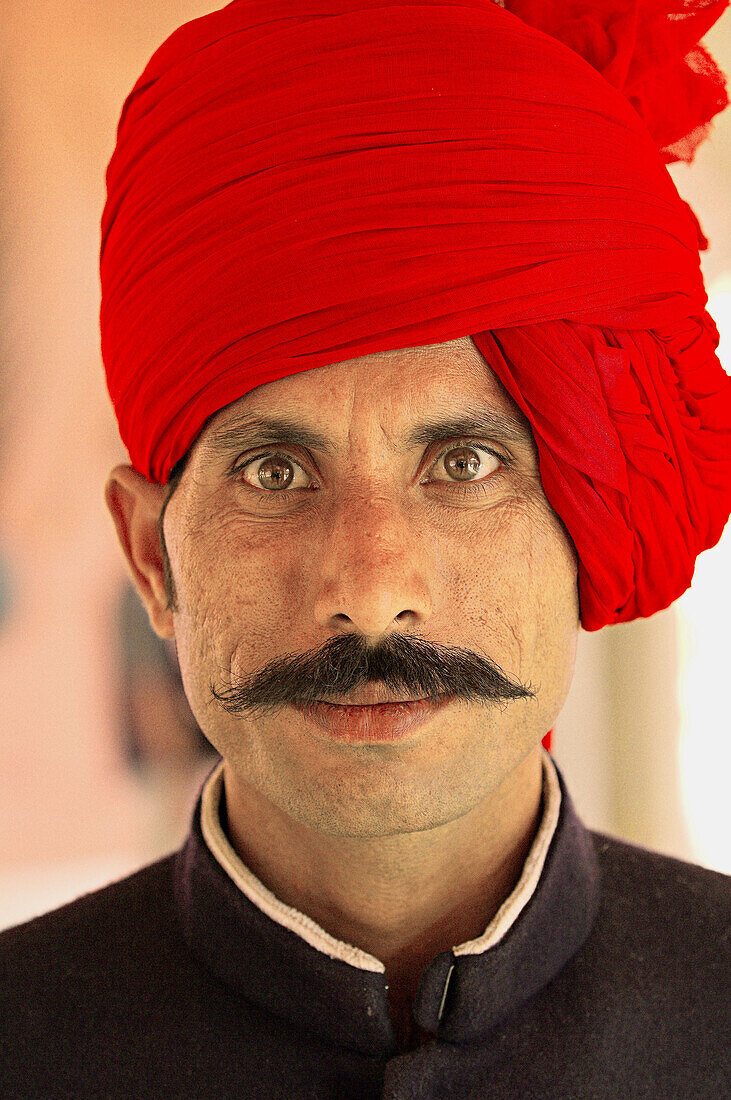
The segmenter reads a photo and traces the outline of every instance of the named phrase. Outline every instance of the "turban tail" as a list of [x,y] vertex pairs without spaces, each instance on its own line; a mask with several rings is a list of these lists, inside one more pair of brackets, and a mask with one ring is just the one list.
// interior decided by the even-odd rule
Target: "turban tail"
[[719,335],[706,307],[698,250],[707,244],[690,208],[679,196],[663,161],[692,156],[713,115],[727,104],[722,76],[697,41],[727,3],[509,3],[510,11],[489,0],[431,3],[415,0],[239,0],[180,28],[155,52],[124,105],[108,174],[101,247],[101,335],[109,391],[133,466],[162,484],[214,413],[257,387],[281,377],[375,352],[442,342],[469,335],[530,422],[538,448],[543,488],[577,548],[582,625],[589,630],[663,609],[689,586],[698,554],[718,541],[731,508],[731,382],[716,357]]

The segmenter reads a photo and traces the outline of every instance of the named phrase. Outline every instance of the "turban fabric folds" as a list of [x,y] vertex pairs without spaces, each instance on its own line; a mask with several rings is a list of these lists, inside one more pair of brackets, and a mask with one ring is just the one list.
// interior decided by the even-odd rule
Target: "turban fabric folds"
[[[722,76],[695,41],[721,14],[727,2],[689,4],[647,3],[655,18],[651,41],[643,37],[638,0],[612,4],[401,0],[237,0],[221,10],[182,26],[156,51],[125,102],[107,175],[108,196],[101,224],[102,350],[110,393],[132,464],[150,480],[164,483],[212,415],[256,387],[284,376],[376,352],[443,342],[469,335],[533,427],[545,494],[577,547],[582,626],[589,630],[663,609],[690,585],[697,554],[718,541],[731,508],[731,382],[717,359],[718,332],[708,312],[697,250],[707,245],[691,210],[680,198],[663,162],[691,153],[726,100]],[[674,79],[683,99],[680,122],[664,113]]]

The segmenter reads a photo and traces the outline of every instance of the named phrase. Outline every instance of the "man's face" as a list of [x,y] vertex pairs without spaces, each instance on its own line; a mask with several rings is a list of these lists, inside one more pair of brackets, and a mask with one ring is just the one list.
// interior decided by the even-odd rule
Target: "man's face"
[[[542,492],[536,448],[527,422],[469,338],[448,343],[386,352],[305,372],[260,386],[213,417],[194,445],[187,468],[167,508],[163,529],[178,601],[170,615],[185,690],[198,723],[238,778],[297,821],[332,835],[373,836],[427,829],[462,817],[490,795],[537,745],[560,711],[571,683],[578,629],[577,561],[573,545]],[[350,701],[377,690],[379,700],[425,696],[434,669],[451,701],[401,741],[351,744],[332,738],[290,705],[304,687],[327,700],[326,645],[336,640],[347,648],[333,651]],[[498,430],[406,443],[415,425],[442,415],[458,416],[476,408],[514,422],[515,438],[505,438]],[[331,442],[324,448],[236,437],[237,424],[254,416],[294,420]],[[347,662],[355,637],[399,673],[389,646],[395,637],[412,651],[401,690],[393,690]],[[486,687],[493,664],[503,671],[497,682],[524,686],[523,698],[495,698]],[[234,684],[234,707],[226,710],[214,696]],[[477,662],[477,691],[468,693],[466,670]]]

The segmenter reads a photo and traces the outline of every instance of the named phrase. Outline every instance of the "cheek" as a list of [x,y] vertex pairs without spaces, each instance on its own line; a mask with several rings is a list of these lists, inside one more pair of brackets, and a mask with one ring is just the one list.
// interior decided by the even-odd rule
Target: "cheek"
[[284,636],[292,615],[292,594],[297,591],[292,564],[286,557],[295,555],[290,540],[281,545],[264,526],[246,525],[218,516],[215,524],[190,527],[185,539],[171,556],[180,609],[176,619],[176,638],[181,671],[186,667],[189,679],[197,680],[207,695],[211,671],[229,670],[234,653],[237,662],[250,668],[253,661],[261,657],[262,651],[271,650],[278,636]]
[[[492,647],[491,655],[505,662],[505,669],[538,680],[537,673],[571,661],[578,625],[577,563],[574,548],[561,523],[546,503],[522,501],[511,503],[499,512],[483,515],[451,557],[451,563],[447,571],[447,597],[459,623],[474,623],[486,648]],[[469,555],[464,553],[464,546],[472,547]]]
[[532,663],[536,680],[540,682],[544,699],[552,701],[558,709],[563,705],[573,677],[579,626],[578,564],[574,546],[557,516],[551,512],[546,514],[542,523],[535,526],[536,536],[534,541],[530,598],[535,609]]

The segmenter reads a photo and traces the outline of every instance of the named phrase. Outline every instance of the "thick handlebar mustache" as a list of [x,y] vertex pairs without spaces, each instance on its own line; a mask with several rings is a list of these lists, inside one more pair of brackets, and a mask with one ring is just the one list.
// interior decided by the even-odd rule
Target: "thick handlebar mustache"
[[511,679],[492,659],[458,647],[448,647],[413,636],[391,634],[375,647],[369,647],[362,635],[347,633],[332,638],[323,646],[302,655],[278,657],[247,679],[229,674],[227,684],[210,684],[212,698],[230,714],[268,714],[290,704],[334,700],[350,695],[370,683],[379,682],[395,693],[434,699],[447,694],[468,701],[503,702],[536,697],[531,687]]

